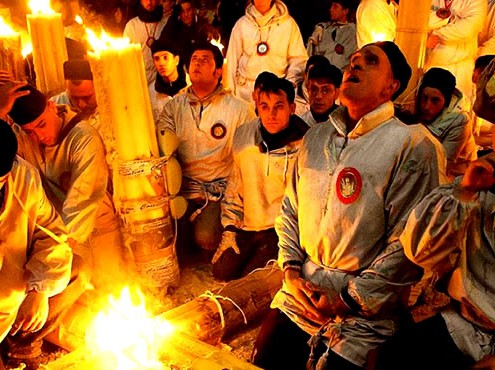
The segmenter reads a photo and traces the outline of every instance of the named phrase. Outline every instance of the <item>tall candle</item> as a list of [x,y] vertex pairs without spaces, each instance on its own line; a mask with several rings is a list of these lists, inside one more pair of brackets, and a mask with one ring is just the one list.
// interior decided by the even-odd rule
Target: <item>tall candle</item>
[[9,25],[5,23],[4,19],[0,15],[0,69],[8,71],[11,73],[15,80],[24,80],[25,78],[24,61],[22,55],[21,38],[20,34],[12,29]]
[[57,94],[65,90],[65,81],[63,71],[63,64],[68,58],[63,25],[62,20],[62,15],[53,11],[49,6],[49,0],[31,0],[30,3],[32,14],[27,14],[27,18],[28,30],[32,41],[34,68],[36,76],[36,84],[39,90],[49,96]]

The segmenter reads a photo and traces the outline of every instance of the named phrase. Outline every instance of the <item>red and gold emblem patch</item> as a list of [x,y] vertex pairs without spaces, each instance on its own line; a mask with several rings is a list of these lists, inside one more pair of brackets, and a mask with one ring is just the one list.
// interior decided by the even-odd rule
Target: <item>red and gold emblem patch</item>
[[344,204],[348,204],[352,203],[357,200],[361,192],[362,188],[362,179],[360,174],[357,169],[350,167],[346,167],[340,171],[337,177],[336,184],[336,190],[338,199]]
[[211,128],[211,134],[213,138],[217,139],[221,139],[226,135],[227,129],[225,125],[219,122],[216,122]]

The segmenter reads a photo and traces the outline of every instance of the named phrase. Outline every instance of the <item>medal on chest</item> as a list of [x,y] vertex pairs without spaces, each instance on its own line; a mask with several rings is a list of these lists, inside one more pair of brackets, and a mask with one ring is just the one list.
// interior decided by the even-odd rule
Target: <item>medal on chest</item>
[[256,49],[259,56],[263,56],[267,54],[269,50],[269,46],[267,42],[263,41],[260,41],[257,45]]
[[356,168],[350,167],[346,167],[340,171],[337,177],[336,184],[336,190],[337,196],[340,201],[345,204],[350,204],[357,200],[361,192],[362,188],[362,179],[360,174]]
[[227,130],[226,126],[220,122],[216,122],[211,128],[210,133],[211,131],[211,136],[216,139],[221,139],[224,137],[225,137]]
[[452,14],[450,8],[452,4],[453,0],[444,0],[444,6],[443,8],[439,8],[436,12],[437,17],[438,17],[441,19],[445,19],[450,18],[451,14]]
[[153,36],[149,36],[146,41],[146,45],[150,48],[151,48],[152,44],[156,41],[154,37]]
[[336,54],[341,55],[344,53],[344,46],[342,44],[338,44],[335,46],[335,50]]

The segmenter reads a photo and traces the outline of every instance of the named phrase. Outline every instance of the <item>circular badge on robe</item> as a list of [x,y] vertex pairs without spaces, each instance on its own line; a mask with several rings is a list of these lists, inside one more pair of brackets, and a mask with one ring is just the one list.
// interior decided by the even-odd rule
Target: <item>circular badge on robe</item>
[[436,15],[441,19],[446,19],[450,17],[451,16],[451,12],[450,9],[444,8],[440,8],[436,11]]
[[335,51],[338,55],[342,55],[344,52],[344,46],[341,44],[337,44],[335,47]]
[[362,188],[362,179],[360,174],[357,169],[350,167],[346,167],[340,171],[337,177],[336,184],[336,190],[338,199],[344,204],[348,204],[352,203],[357,200],[361,192]]
[[267,54],[269,50],[269,46],[266,42],[262,41],[257,44],[257,48],[256,48],[258,56],[262,56]]
[[156,41],[154,37],[153,36],[149,36],[146,41],[146,45],[150,48],[151,48],[152,44]]
[[211,128],[211,136],[216,139],[221,139],[225,136],[227,132],[227,128],[226,127],[223,123],[219,122],[216,122]]

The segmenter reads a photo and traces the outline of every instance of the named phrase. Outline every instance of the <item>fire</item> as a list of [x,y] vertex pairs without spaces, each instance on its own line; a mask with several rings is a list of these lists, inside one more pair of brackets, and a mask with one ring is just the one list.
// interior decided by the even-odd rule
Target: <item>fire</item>
[[217,46],[222,53],[223,54],[224,45],[220,42],[221,40],[221,38],[220,38],[217,40],[214,39],[210,40],[210,42],[211,44]]
[[88,28],[86,28],[86,32],[88,37],[89,42],[95,52],[100,52],[104,50],[113,49],[122,49],[126,48],[130,44],[130,40],[126,37],[122,38],[116,38],[109,36],[106,32],[102,31],[101,35],[98,37],[95,32]]
[[119,297],[109,296],[109,306],[98,313],[86,333],[86,346],[92,353],[101,353],[107,363],[112,361],[112,369],[119,370],[132,370],[145,369],[156,370],[167,368],[160,361],[160,352],[166,342],[171,336],[174,330],[173,326],[165,320],[158,317],[152,317],[145,307],[144,296],[138,291],[132,294],[130,288],[126,287],[122,291]]
[[40,13],[43,14],[55,14],[55,12],[50,6],[50,0],[30,0],[29,2],[29,6],[31,10],[32,14]]
[[80,15],[76,15],[75,18],[75,22],[79,24],[79,25],[83,25],[84,23],[84,22],[81,16]]
[[0,35],[5,36],[16,36],[19,34],[13,30],[12,27],[5,22],[2,16],[0,16]]

